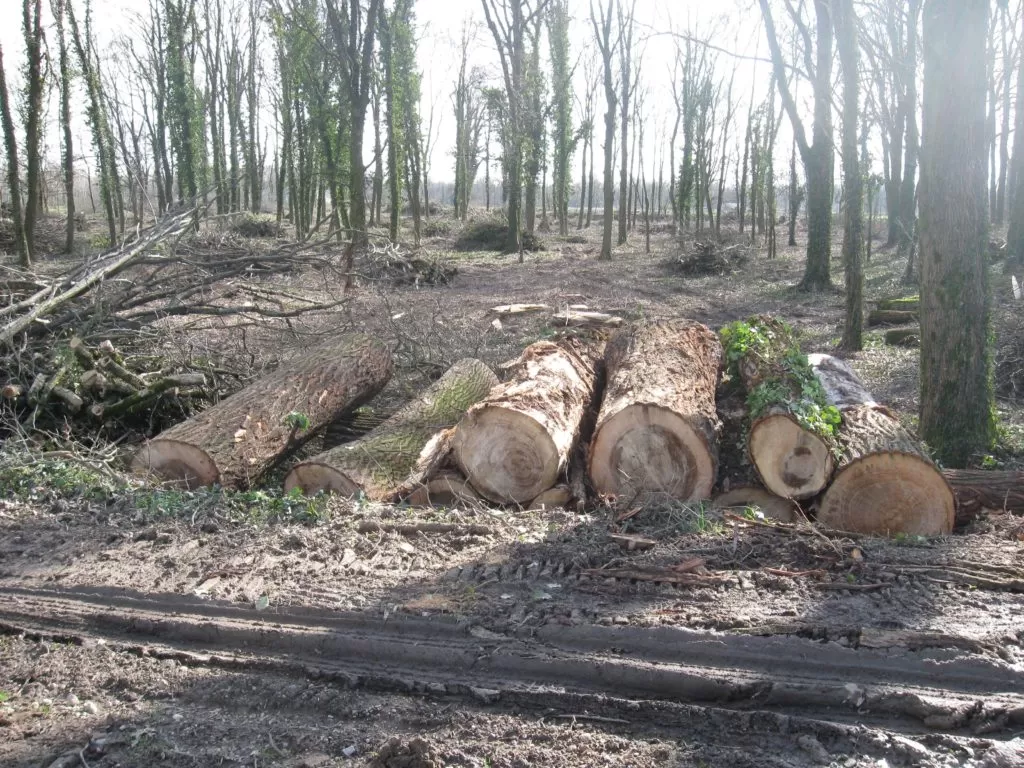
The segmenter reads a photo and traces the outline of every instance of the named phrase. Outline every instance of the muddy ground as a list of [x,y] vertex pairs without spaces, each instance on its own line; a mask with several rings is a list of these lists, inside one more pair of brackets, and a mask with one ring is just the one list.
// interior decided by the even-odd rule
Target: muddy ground
[[[665,503],[636,511],[596,508],[585,513],[478,508],[427,511],[333,500],[313,520],[269,522],[188,498],[176,506],[139,506],[137,495],[95,494],[87,500],[42,489],[0,500],[0,766],[344,766],[1021,766],[1024,761],[1024,520],[992,510],[950,538],[885,540],[824,535],[807,525],[773,527]],[[631,319],[686,316],[717,326],[756,312],[778,313],[802,330],[807,351],[832,351],[840,333],[842,295],[797,293],[802,255],[793,249],[768,262],[757,249],[733,275],[683,278],[664,263],[684,246],[662,232],[648,255],[639,236],[610,263],[596,262],[596,228],[578,243],[546,235],[547,251],[525,257],[452,253],[450,239],[432,238],[424,250],[459,267],[449,286],[397,288],[366,282],[340,312],[280,324],[221,319],[167,323],[165,345],[250,355],[256,365],[271,365],[321,335],[357,327],[385,337],[395,348],[399,373],[375,406],[385,413],[459,357],[476,355],[499,369],[524,346],[557,330],[547,313],[492,323],[491,307],[508,303],[584,304]],[[914,426],[917,351],[889,347],[872,331],[865,351],[850,358],[871,390]],[[898,293],[902,263],[883,249],[868,269],[868,298]],[[987,462],[1015,463],[1024,426],[1020,405],[1003,401],[1004,449]],[[321,274],[280,277],[276,287],[320,299],[338,292]],[[608,537],[612,530],[655,538],[651,551],[626,551]],[[389,524],[449,523],[445,533],[401,533]]]

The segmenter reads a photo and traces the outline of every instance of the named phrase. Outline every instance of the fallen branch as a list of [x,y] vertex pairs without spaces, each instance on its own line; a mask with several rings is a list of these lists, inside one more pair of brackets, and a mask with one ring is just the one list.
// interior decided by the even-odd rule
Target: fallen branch
[[453,534],[460,536],[491,536],[496,534],[496,530],[490,527],[476,524],[453,524],[424,522],[420,523],[397,524],[363,521],[357,527],[357,532],[362,533],[395,533],[405,536],[414,536],[424,534],[446,535]]

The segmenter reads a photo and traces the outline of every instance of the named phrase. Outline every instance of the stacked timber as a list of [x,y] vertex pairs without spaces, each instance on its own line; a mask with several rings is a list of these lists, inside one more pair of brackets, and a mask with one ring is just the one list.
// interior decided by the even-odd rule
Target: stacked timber
[[[484,363],[474,359],[463,359],[456,363],[424,392],[362,438],[336,447],[294,467],[285,478],[286,492],[298,487],[307,494],[325,491],[350,497],[362,493],[366,498],[377,501],[391,501],[414,492],[435,474],[449,453],[452,429],[469,408],[484,398],[498,383],[496,376]],[[433,489],[427,484],[426,495],[463,496],[465,489],[454,490],[453,478],[435,478],[438,482]]]
[[511,368],[509,380],[495,388],[484,400],[471,408],[457,425],[453,439],[453,455],[455,462],[477,493],[493,502],[526,505],[554,486],[566,471],[586,413],[596,395],[597,367],[604,345],[569,338],[558,342],[540,341],[527,348]]
[[[773,318],[753,318],[746,323],[734,324],[723,330],[731,365],[730,372],[739,377],[747,394],[750,422],[747,442],[751,462],[767,490],[784,499],[802,500],[814,497],[826,487],[834,470],[833,446],[822,419],[824,395],[813,391],[808,385],[814,378],[789,326]],[[811,428],[811,416],[819,426],[818,430]]]
[[132,471],[187,488],[216,485],[247,489],[273,467],[286,452],[301,445],[347,411],[367,401],[383,388],[393,372],[390,350],[380,342],[360,334],[344,335],[307,351],[294,360],[282,364],[275,372],[257,381],[201,413],[165,431],[144,445],[131,462]]
[[830,355],[809,355],[809,361],[832,403],[842,412],[842,422],[837,435],[841,456],[834,480],[821,499],[817,520],[826,526],[840,530],[881,535],[905,534],[931,536],[951,533],[954,524],[955,500],[950,485],[920,445],[888,410],[877,403],[847,363]]
[[715,396],[722,360],[722,347],[717,335],[702,324],[686,320],[650,322],[622,330],[610,340],[605,356],[606,388],[589,454],[589,475],[598,494],[632,498],[661,494],[683,501],[694,501],[710,497],[717,472],[719,423],[716,413]]

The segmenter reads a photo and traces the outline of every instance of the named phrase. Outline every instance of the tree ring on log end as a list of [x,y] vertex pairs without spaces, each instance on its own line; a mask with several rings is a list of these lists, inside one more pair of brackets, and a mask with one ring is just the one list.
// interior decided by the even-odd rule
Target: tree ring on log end
[[333,493],[340,496],[351,497],[359,493],[360,487],[342,472],[329,465],[317,462],[304,462],[295,466],[285,477],[284,488],[287,494],[298,487],[306,495],[314,495],[319,492]]
[[817,495],[828,483],[834,468],[834,460],[828,445],[817,435],[800,426],[792,416],[786,413],[773,413],[754,421],[749,434],[749,451],[751,460],[767,489],[782,498],[805,499]]
[[952,532],[955,515],[955,500],[949,485],[934,465],[918,456],[904,453],[874,453],[852,462],[841,470],[823,497],[818,515],[819,523],[838,530],[879,535],[903,534],[929,536],[946,535]]
[[202,449],[189,443],[171,439],[155,439],[147,443],[134,455],[129,470],[136,474],[156,477],[162,482],[187,490],[217,484],[220,479],[220,473],[213,459]]
[[455,458],[471,485],[484,497],[494,502],[526,504],[554,485],[557,480],[560,462],[557,447],[548,432],[537,420],[526,414],[511,409],[493,406],[485,406],[469,413],[455,435],[454,446]]
[[591,476],[597,493],[621,496],[634,496],[655,493],[664,494],[684,502],[699,500],[710,497],[715,477],[715,469],[712,457],[704,438],[680,415],[664,407],[637,404],[625,408],[601,425],[594,439],[590,458]]

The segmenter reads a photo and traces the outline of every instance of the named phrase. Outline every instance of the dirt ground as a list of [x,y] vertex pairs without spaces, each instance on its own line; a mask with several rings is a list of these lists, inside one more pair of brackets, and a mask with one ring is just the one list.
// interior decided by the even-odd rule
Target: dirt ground
[[[618,522],[622,511],[420,510],[335,500],[315,521],[264,523],[209,505],[142,509],[129,497],[43,493],[0,499],[0,766],[601,766],[1024,766],[1024,520],[993,510],[949,538],[888,540],[827,536],[806,525],[782,528],[655,503]],[[842,315],[842,295],[798,293],[803,254],[790,248],[770,262],[756,249],[733,275],[684,278],[665,265],[683,247],[662,231],[646,254],[639,234],[607,264],[596,261],[596,227],[582,239],[544,236],[548,250],[525,258],[451,252],[451,238],[432,238],[423,250],[459,267],[452,284],[435,287],[363,285],[339,313],[256,326],[236,318],[168,323],[166,343],[251,357],[256,365],[271,365],[320,336],[358,327],[380,336],[395,348],[398,374],[375,405],[384,414],[461,356],[478,356],[499,370],[526,345],[558,330],[549,312],[493,322],[492,306],[510,303],[580,304],[627,318],[691,317],[716,327],[754,313],[776,313],[800,328],[807,351],[835,351]],[[873,330],[864,351],[849,358],[871,390],[913,426],[917,397],[917,350],[885,346]],[[902,262],[883,249],[868,267],[867,297],[898,294]],[[988,460],[1009,466],[1020,460],[1024,415],[1019,403],[1000,402],[1006,448]],[[276,287],[320,300],[339,291],[318,273],[279,277]],[[608,536],[612,529],[658,540],[648,551],[626,551]],[[644,576],[696,560],[699,580]],[[444,522],[450,531],[405,535],[387,525]],[[1008,300],[997,284],[996,305]]]

